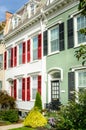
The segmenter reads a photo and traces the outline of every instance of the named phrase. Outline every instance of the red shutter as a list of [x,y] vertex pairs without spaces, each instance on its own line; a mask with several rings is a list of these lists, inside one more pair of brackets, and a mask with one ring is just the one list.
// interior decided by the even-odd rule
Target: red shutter
[[22,78],[22,100],[25,101],[25,78]]
[[38,91],[40,94],[41,96],[41,76],[39,74],[38,79]]
[[14,47],[14,67],[17,66],[17,47],[18,46]]
[[11,67],[13,67],[13,48],[11,48]]
[[27,62],[30,62],[30,40],[28,40],[27,43]]
[[17,94],[17,80],[15,78],[14,83],[14,97],[16,100]]
[[30,77],[28,77],[27,80],[27,101],[30,101]]
[[27,43],[23,42],[22,47],[22,62],[24,65],[26,58],[26,54],[25,56],[26,50],[26,44]]
[[41,59],[42,55],[42,35],[40,33],[38,36],[38,59]]
[[4,54],[4,70],[6,70],[7,66],[7,51],[5,51]]

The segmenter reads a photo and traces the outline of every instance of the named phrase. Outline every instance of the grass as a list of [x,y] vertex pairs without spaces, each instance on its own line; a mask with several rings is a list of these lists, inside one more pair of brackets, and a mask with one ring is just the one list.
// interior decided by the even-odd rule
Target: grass
[[6,121],[4,121],[0,120],[0,126],[6,125],[10,125],[11,123],[12,122]]
[[26,127],[20,127],[20,128],[8,129],[11,130],[37,130],[32,128]]

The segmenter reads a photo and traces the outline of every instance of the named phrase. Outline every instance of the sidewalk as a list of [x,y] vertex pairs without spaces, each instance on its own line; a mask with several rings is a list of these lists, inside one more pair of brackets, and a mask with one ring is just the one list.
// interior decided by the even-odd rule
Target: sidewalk
[[0,126],[0,130],[8,130],[14,128],[22,127],[23,125],[21,122],[20,124],[16,124],[3,126]]

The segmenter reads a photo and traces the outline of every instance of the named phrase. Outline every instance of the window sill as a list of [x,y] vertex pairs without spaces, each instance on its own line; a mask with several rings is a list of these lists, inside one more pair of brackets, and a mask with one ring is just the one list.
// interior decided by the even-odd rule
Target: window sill
[[54,52],[47,55],[50,56],[58,54],[60,51],[58,51]]
[[81,46],[82,45],[86,45],[86,42],[82,43],[81,43],[74,46],[74,48],[77,48]]
[[38,62],[40,60],[36,59],[38,60],[31,61],[30,64],[32,64]]

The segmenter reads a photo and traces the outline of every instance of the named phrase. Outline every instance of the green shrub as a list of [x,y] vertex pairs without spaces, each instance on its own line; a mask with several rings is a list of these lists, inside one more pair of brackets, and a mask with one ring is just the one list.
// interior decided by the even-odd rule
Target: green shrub
[[17,122],[19,118],[18,115],[18,111],[14,109],[10,109],[12,110],[4,110],[0,111],[0,118],[3,120],[11,122]]
[[36,98],[34,107],[38,107],[38,108],[41,112],[42,108],[42,103],[41,96],[39,92],[36,93]]
[[79,93],[77,97],[78,97],[77,101],[76,102],[74,101],[69,102],[67,105],[62,107],[61,110],[58,115],[57,124],[57,129],[60,130],[64,129],[65,130],[85,130],[86,128],[86,89],[83,93]]
[[39,127],[45,126],[47,123],[47,121],[45,117],[39,112],[38,108],[33,108],[29,113],[25,120],[24,121],[24,126],[29,126],[34,128]]
[[13,97],[9,96],[7,92],[5,91],[0,91],[0,105],[2,110],[5,109],[14,109],[16,107],[15,100]]

